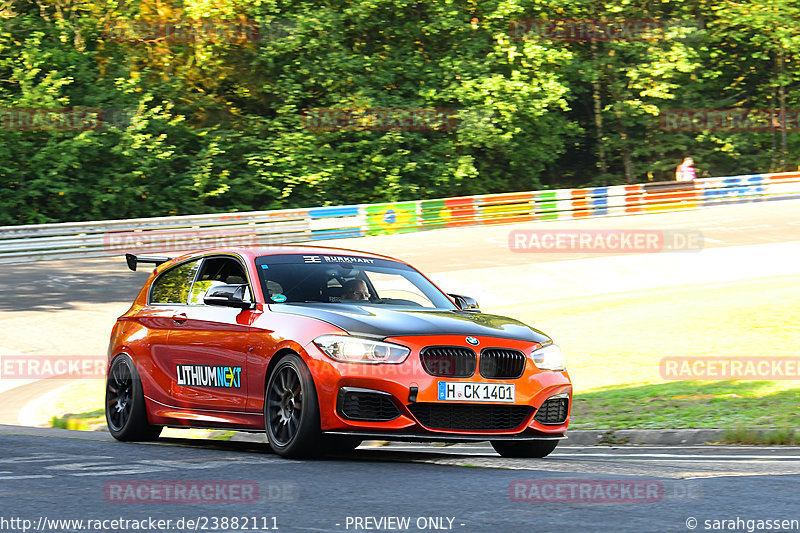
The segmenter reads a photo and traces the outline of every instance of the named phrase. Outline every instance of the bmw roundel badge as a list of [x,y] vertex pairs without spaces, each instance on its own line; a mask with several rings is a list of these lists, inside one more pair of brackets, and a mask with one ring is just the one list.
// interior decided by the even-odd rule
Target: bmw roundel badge
[[465,341],[471,345],[476,346],[478,345],[480,341],[476,338],[471,336],[467,336]]

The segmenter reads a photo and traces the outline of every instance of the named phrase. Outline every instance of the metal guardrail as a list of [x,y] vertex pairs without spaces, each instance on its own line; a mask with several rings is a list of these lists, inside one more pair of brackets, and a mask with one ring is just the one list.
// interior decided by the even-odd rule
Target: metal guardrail
[[589,188],[534,191],[388,203],[236,213],[0,227],[0,264],[35,260],[83,258],[181,250],[187,251],[226,245],[262,245],[421,231],[438,228],[636,214],[695,208],[715,204],[800,198],[800,172],[789,172],[700,179],[692,182],[666,182]]

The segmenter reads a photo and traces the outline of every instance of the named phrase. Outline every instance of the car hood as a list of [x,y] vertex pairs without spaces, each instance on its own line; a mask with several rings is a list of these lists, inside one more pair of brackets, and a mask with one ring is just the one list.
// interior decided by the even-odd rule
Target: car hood
[[270,305],[270,309],[274,312],[293,314],[316,318],[336,326],[354,335],[378,338],[429,335],[457,335],[494,337],[528,341],[542,344],[551,340],[547,335],[519,321],[501,316],[474,312],[394,309],[378,306],[363,305],[315,303],[293,304]]

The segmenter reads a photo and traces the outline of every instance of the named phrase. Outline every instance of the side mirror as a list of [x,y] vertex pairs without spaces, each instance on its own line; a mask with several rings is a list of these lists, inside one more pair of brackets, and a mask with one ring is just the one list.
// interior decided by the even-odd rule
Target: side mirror
[[248,287],[245,283],[241,285],[218,285],[209,289],[205,295],[203,300],[206,305],[229,307],[243,309],[251,309],[253,306],[252,302],[245,300],[245,296],[248,291]]
[[472,297],[454,294],[447,294],[452,298],[459,309],[463,311],[474,312],[480,312],[479,306],[476,300]]

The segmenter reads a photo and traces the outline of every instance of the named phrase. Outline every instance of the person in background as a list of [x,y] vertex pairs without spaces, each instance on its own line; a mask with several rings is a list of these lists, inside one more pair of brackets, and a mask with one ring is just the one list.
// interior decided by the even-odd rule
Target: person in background
[[681,164],[677,166],[676,171],[676,181],[682,181],[686,182],[690,181],[694,181],[696,177],[696,171],[693,165],[693,159],[690,157],[686,157]]

